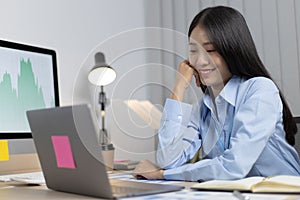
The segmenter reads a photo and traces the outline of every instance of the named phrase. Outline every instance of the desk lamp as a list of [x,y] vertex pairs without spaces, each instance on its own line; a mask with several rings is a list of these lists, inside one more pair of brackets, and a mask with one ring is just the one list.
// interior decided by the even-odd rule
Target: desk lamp
[[99,94],[99,102],[101,109],[102,128],[101,129],[99,135],[99,143],[101,146],[102,150],[113,150],[114,148],[112,144],[108,142],[108,134],[106,129],[105,128],[105,105],[107,101],[106,95],[104,91],[104,86],[109,84],[113,82],[114,81],[116,77],[116,73],[114,69],[106,64],[105,61],[105,57],[103,53],[99,52],[95,54],[95,64],[88,74],[88,78],[89,82],[96,86],[100,86],[101,90]]

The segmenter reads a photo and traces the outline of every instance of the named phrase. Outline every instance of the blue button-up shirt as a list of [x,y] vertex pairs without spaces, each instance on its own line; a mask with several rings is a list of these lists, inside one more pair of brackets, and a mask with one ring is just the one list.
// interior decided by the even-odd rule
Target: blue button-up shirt
[[[300,175],[300,164],[299,157],[295,149],[286,142],[282,116],[282,110],[283,108],[278,89],[271,80],[263,77],[252,78],[248,80],[235,76],[233,76],[228,82],[220,93],[215,99],[215,107],[209,94],[205,94],[203,98],[196,104],[192,105],[169,99],[166,102],[158,135],[159,141],[157,155],[157,163],[160,167],[165,169],[164,174],[164,179],[177,180],[186,180],[191,181],[217,179],[236,179],[251,176],[267,176],[283,174],[286,175]],[[196,163],[185,164],[195,156],[199,149],[201,150],[202,159]]]

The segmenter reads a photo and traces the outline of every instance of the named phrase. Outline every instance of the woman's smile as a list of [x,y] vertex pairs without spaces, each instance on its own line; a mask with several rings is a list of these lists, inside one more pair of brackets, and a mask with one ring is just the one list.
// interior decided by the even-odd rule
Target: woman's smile
[[213,69],[203,69],[199,70],[199,75],[202,77],[208,77],[212,72],[216,70],[216,68],[211,68]]

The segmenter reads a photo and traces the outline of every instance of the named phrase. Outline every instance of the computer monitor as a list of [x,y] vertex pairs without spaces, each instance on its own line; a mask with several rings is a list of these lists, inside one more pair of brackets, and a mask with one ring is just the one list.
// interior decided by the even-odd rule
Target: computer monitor
[[[59,106],[59,95],[58,86],[56,51],[53,50],[9,41],[0,40],[0,140],[4,139],[8,141],[10,160],[6,161],[7,162],[0,161],[0,174],[7,166],[11,169],[17,167],[18,160],[25,156],[25,159],[30,159],[29,154],[34,154],[35,150],[28,122],[26,116],[26,110]],[[26,161],[29,163],[34,161]]]

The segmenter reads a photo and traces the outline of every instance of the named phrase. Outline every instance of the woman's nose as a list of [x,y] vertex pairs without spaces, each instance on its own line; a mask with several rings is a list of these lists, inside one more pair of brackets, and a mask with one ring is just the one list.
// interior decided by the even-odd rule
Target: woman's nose
[[196,66],[200,67],[204,67],[208,65],[209,65],[210,61],[210,59],[208,55],[206,54],[201,54],[203,55],[198,55],[197,58],[196,62]]

